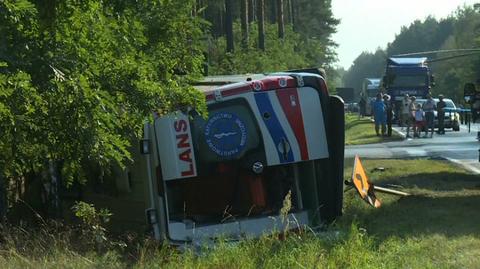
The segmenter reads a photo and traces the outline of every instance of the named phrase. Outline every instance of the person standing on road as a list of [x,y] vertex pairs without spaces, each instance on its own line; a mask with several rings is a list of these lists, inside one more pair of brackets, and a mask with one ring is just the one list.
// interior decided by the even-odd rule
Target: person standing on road
[[423,105],[423,111],[425,112],[426,130],[426,135],[424,136],[427,136],[429,128],[430,129],[431,129],[430,137],[432,138],[433,137],[434,127],[434,112],[436,108],[436,104],[432,97],[430,93],[428,94],[427,95],[427,99],[425,103]]
[[[415,102],[416,98],[415,96],[411,96],[410,99],[410,101],[408,107],[407,126],[406,136],[407,138],[411,138],[410,133],[410,127],[413,127],[415,134],[415,125],[414,127],[415,121],[415,115],[416,107],[417,103]],[[413,122],[413,126],[411,126],[412,124]],[[408,95],[407,96],[408,98]]]
[[444,128],[445,110],[446,104],[444,100],[443,101],[444,97],[441,93],[439,96],[439,101],[436,107],[437,107],[438,126],[438,134],[445,134]]
[[360,117],[364,117],[366,114],[366,102],[365,98],[362,93],[361,96],[359,103],[359,107],[360,111],[359,115]]
[[408,126],[410,118],[411,117],[409,108],[410,106],[411,101],[408,94],[405,94],[403,99],[402,102],[400,110],[400,125],[402,128],[406,126]]
[[374,101],[372,106],[375,124],[375,128],[376,134],[378,137],[380,134],[379,130],[381,126],[381,133],[383,137],[385,135],[386,115],[386,110],[384,101],[382,99],[382,94],[378,93],[376,97],[376,100]]
[[392,133],[392,123],[393,113],[393,109],[390,96],[388,94],[384,94],[383,97],[385,105],[386,110],[386,114],[387,132],[387,136],[390,137],[391,137]]
[[[416,109],[415,113],[414,111],[415,118],[414,137],[415,137],[419,138],[421,134],[422,129],[424,126],[425,119],[424,112],[420,104],[417,104]],[[428,131],[428,130],[424,131],[426,132],[425,137]]]

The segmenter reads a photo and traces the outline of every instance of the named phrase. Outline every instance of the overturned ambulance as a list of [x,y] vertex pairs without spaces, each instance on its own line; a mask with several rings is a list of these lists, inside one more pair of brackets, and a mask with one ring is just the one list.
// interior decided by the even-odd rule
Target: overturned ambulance
[[[344,102],[338,97],[329,95],[324,78],[319,74],[304,72],[286,72],[267,75],[207,78],[198,88],[204,91],[208,107],[208,118],[204,118],[193,110],[181,111],[160,117],[155,117],[153,122],[145,126],[144,135],[136,161],[136,168],[131,168],[128,176],[144,182],[147,223],[152,228],[155,238],[175,243],[193,242],[220,236],[232,238],[254,237],[274,231],[282,231],[287,227],[293,229],[303,226],[316,227],[339,216],[342,211],[343,186],[344,130]],[[288,194],[291,204],[289,213],[280,218],[280,211]]]

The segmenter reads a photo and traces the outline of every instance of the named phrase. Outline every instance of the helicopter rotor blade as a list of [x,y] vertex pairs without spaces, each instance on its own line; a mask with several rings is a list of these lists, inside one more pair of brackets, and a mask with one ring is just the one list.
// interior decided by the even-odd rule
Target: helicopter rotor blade
[[480,54],[480,51],[477,51],[479,52],[463,54],[450,56],[444,57],[428,60],[427,59],[426,63],[433,63],[448,60],[456,58],[464,57],[469,56],[476,55]]
[[465,52],[475,52],[479,51],[480,53],[480,48],[473,48],[471,49],[457,49],[439,50],[431,51],[417,52],[411,53],[399,54],[391,56],[392,57],[402,57],[409,56],[424,55],[442,53],[446,53]]

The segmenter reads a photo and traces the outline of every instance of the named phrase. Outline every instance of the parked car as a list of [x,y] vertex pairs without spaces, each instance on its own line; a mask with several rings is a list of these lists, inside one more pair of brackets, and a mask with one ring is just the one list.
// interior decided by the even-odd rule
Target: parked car
[[[451,129],[454,131],[459,131],[460,129],[460,116],[458,112],[456,112],[456,106],[454,102],[450,99],[445,98],[443,99],[446,104],[444,126],[447,129]],[[434,111],[434,124],[435,128],[438,128],[438,122],[437,111]],[[423,105],[426,101],[426,99],[416,99],[416,103]],[[435,103],[439,103],[439,99],[435,98],[434,99]]]
[[345,103],[345,111],[350,112],[359,112],[359,107],[358,103]]

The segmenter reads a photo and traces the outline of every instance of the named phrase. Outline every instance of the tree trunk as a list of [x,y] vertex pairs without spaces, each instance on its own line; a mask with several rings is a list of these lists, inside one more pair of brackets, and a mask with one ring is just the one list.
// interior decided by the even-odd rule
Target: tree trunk
[[206,20],[207,19],[206,12],[206,8],[204,0],[198,0],[197,5],[197,9],[202,9],[201,16],[202,18]]
[[0,223],[4,223],[6,219],[8,206],[7,201],[7,180],[5,179],[0,170]]
[[[267,15],[267,21],[272,24],[275,24],[277,21],[277,0],[267,0],[265,4],[268,8]],[[265,3],[265,0],[264,1]]]
[[281,39],[283,39],[285,35],[284,20],[284,11],[283,0],[277,0],[277,15],[278,33],[278,37]]
[[253,0],[247,0],[248,4],[248,23],[252,23],[255,19],[255,1]]
[[225,0],[225,26],[227,45],[226,51],[233,54],[234,50],[233,29],[233,23],[232,12],[233,0]]
[[286,0],[283,6],[284,8],[284,22],[285,24],[285,20],[287,24],[291,23],[291,19],[290,4],[290,0]]
[[293,30],[294,31],[298,30],[297,29],[296,22],[297,15],[296,0],[290,0],[290,6],[289,6],[291,17],[291,22]]
[[264,50],[265,50],[265,38],[264,19],[264,0],[257,0],[257,9],[258,29],[258,45],[259,49]]
[[198,1],[194,1],[192,5],[192,10],[191,14],[192,12],[192,17],[196,17],[197,15],[197,7]]
[[50,181],[49,198],[49,216],[58,219],[62,216],[60,192],[61,184],[61,177],[60,175],[61,171],[60,166],[60,162],[51,160],[49,163],[49,177]]
[[249,48],[248,47],[249,40],[248,17],[248,1],[246,0],[241,0],[240,6],[241,8],[241,13],[240,13],[242,37],[242,47],[245,49]]

